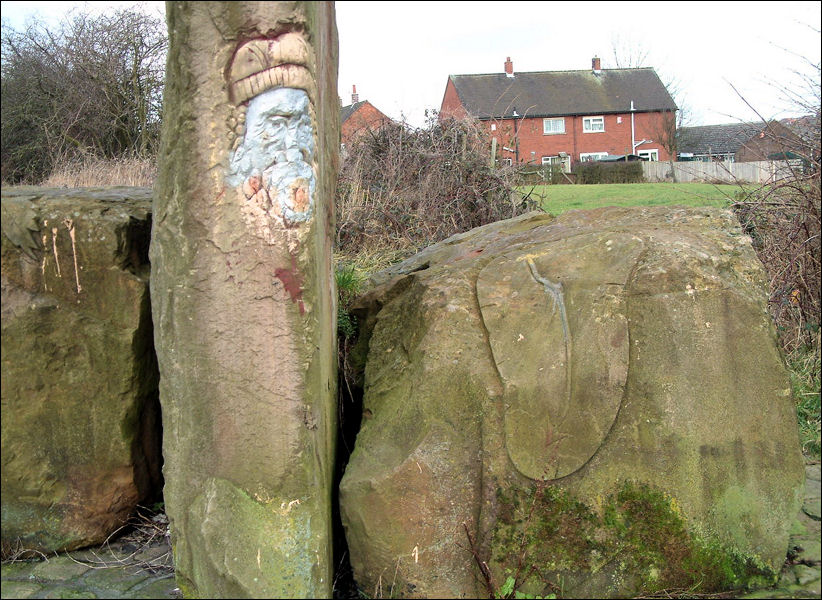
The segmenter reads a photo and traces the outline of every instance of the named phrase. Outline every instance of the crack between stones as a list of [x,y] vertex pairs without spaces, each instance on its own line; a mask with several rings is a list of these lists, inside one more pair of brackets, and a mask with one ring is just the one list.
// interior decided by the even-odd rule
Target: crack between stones
[[[479,472],[479,482],[480,498],[479,509],[475,515],[476,523],[476,536],[480,546],[479,550],[482,555],[490,556],[491,532],[495,524],[496,509],[495,504],[496,493],[493,487],[486,491],[486,486],[493,484],[493,458],[489,456],[486,448],[487,434],[485,430],[487,417],[484,410],[480,430],[480,447],[482,454]],[[499,400],[492,403],[491,408],[496,421],[494,428],[504,437],[504,409],[501,405],[504,400],[504,394],[505,384],[492,350],[489,331],[484,318],[477,291],[478,278],[484,266],[478,270],[472,286],[474,306],[479,318],[483,337],[488,356],[496,374],[499,383],[501,396]]]

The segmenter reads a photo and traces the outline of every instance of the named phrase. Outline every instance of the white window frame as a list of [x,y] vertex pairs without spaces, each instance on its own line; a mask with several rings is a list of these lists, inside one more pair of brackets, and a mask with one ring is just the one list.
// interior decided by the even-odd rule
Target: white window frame
[[513,164],[513,159],[509,158],[501,158],[497,160],[500,165],[512,166]]
[[639,156],[645,158],[650,162],[659,162],[659,150],[651,148],[651,149],[638,150],[637,155]]
[[[589,117],[583,117],[583,133],[594,133],[605,132],[605,123],[604,116],[591,116]],[[595,128],[595,123],[601,123],[601,128]]]
[[580,153],[580,162],[592,162],[600,160],[602,158],[610,155],[606,152],[593,152],[589,153]]
[[[543,135],[558,135],[566,133],[565,122],[565,117],[561,117],[557,118],[543,118]],[[559,124],[562,127],[555,127]]]

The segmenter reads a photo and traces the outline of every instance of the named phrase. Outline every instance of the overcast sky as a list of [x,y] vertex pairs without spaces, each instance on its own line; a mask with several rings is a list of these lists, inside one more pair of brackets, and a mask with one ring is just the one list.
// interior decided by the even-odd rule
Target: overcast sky
[[[516,72],[589,69],[593,55],[601,57],[603,68],[614,67],[613,50],[618,47],[623,58],[645,54],[644,66],[654,67],[665,82],[673,80],[681,91],[680,102],[690,110],[692,124],[717,124],[757,118],[731,86],[735,88],[766,118],[800,114],[780,98],[779,87],[796,84],[795,72],[812,73],[808,63],[820,64],[820,2],[503,2],[373,2],[341,1],[336,3],[340,46],[339,94],[345,104],[350,104],[352,85],[356,85],[359,95],[393,118],[404,116],[412,125],[422,125],[425,109],[439,109],[449,74],[489,73],[502,72],[505,59],[510,55]],[[53,20],[73,5],[100,11],[135,2],[2,2],[2,20],[19,29],[31,12]],[[145,9],[162,12],[163,2],[142,2]]]

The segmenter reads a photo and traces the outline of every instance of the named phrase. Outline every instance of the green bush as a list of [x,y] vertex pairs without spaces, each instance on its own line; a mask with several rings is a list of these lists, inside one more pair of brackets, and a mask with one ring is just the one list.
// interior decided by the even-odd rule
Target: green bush
[[576,177],[576,183],[581,184],[644,183],[644,177],[641,162],[606,162],[594,161],[577,163],[571,168]]

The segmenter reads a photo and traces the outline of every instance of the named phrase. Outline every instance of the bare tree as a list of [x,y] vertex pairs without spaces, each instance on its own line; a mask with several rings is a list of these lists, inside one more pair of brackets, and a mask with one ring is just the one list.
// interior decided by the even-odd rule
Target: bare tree
[[22,32],[2,25],[2,177],[9,181],[38,181],[45,177],[58,159],[84,154],[109,157],[154,155],[159,140],[166,45],[165,25],[162,20],[132,8],[97,16],[75,10],[57,29],[49,29],[41,20],[30,21]]
[[[661,118],[653,128],[651,134],[656,142],[667,152],[674,182],[676,182],[676,171],[673,164],[676,160],[681,128],[687,125],[690,119],[691,112],[687,105],[684,88],[680,80],[671,74],[658,74],[662,82],[674,102],[678,107],[676,111],[666,111]],[[641,68],[646,66],[649,58],[649,53],[642,44],[633,40],[615,35],[612,39],[612,51],[613,61],[617,68]]]
[[757,114],[762,123],[762,134],[776,151],[771,157],[783,159],[783,166],[770,181],[751,192],[747,191],[734,207],[741,221],[753,238],[755,247],[771,278],[770,308],[786,352],[809,347],[820,355],[820,335],[822,280],[822,245],[820,235],[822,228],[820,180],[820,107],[822,103],[820,96],[820,64],[805,59],[804,70],[792,72],[801,76],[779,87],[780,95],[789,102],[788,107],[803,116],[782,121],[793,133],[785,136],[783,127],[776,127],[740,94],[741,99]]
[[613,63],[614,68],[638,68],[645,67],[650,54],[643,44],[631,39],[623,37],[618,34],[613,34],[611,41],[611,47]]
[[473,227],[511,217],[534,207],[534,202],[513,193],[516,176],[516,166],[491,168],[486,134],[474,119],[438,119],[434,113],[424,128],[414,129],[403,123],[388,123],[379,129],[360,136],[346,146],[339,174],[336,203],[337,225],[337,247],[344,252],[391,249],[417,249]]

